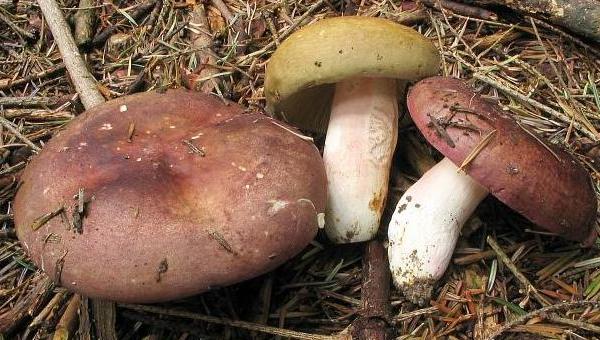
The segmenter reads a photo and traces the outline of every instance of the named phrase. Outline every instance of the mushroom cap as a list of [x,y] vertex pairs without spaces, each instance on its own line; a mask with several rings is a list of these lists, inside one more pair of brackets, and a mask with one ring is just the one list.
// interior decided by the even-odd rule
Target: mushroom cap
[[[185,90],[170,90],[165,93],[150,92],[116,99],[87,111],[70,122],[66,128],[51,139],[26,168],[13,206],[18,237],[35,263],[60,285],[84,295],[116,301],[146,303],[164,301],[193,295],[215,287],[228,285],[254,277],[273,269],[301,251],[313,239],[318,229],[318,215],[324,212],[326,201],[326,175],[318,149],[310,142],[301,138],[291,129],[263,114],[243,112],[243,108],[233,103],[225,104],[217,98]],[[79,206],[78,191],[84,189],[85,210],[80,233],[71,228]],[[64,212],[39,225],[37,219],[64,206]],[[127,140],[133,126],[132,139]]]
[[316,132],[325,132],[327,128],[332,100],[336,82],[351,77],[383,77],[409,81],[419,79],[436,74],[439,70],[440,58],[436,47],[426,38],[411,28],[380,18],[353,16],[324,19],[304,27],[293,34],[283,41],[269,60],[265,77],[265,92],[267,104],[267,111],[276,117],[301,128]]
[[595,227],[597,200],[589,175],[580,163],[569,153],[555,146],[544,143],[542,138],[521,126],[497,106],[485,100],[475,93],[464,80],[444,77],[432,77],[420,81],[409,90],[407,102],[409,111],[415,123],[427,140],[440,152],[460,167],[468,156],[479,146],[481,150],[463,170],[501,201],[543,229],[571,240],[582,241],[588,246],[597,238]]

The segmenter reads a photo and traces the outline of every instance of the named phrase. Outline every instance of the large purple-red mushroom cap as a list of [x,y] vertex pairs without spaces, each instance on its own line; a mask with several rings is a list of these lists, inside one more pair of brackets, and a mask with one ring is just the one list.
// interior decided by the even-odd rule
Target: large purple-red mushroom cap
[[326,203],[326,181],[323,163],[316,147],[289,127],[262,114],[244,112],[242,107],[210,96],[183,90],[170,90],[165,93],[150,92],[121,98],[91,109],[76,118],[47,144],[41,153],[33,159],[24,172],[21,186],[15,198],[14,213],[18,237],[35,263],[60,285],[87,296],[126,302],[158,302],[189,296],[216,287],[233,284],[259,275],[273,269],[301,251],[315,237]]

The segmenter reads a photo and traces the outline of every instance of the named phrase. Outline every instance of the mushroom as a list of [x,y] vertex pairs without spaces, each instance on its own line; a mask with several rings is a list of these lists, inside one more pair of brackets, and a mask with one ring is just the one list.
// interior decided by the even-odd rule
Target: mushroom
[[413,120],[424,136],[445,157],[408,189],[401,198],[392,217],[388,231],[389,242],[388,252],[394,284],[412,301],[420,304],[429,301],[433,285],[443,274],[447,268],[463,225],[481,201],[490,193],[542,229],[565,238],[589,245],[596,239],[595,225],[597,200],[588,174],[578,161],[566,151],[543,142],[542,138],[525,129],[497,106],[481,98],[462,80],[443,77],[431,77],[419,82],[409,90],[407,105]]
[[318,133],[326,133],[323,155],[328,181],[328,194],[325,229],[329,238],[336,243],[349,243],[370,240],[377,233],[386,198],[391,159],[396,145],[398,128],[398,98],[404,96],[404,83],[438,73],[439,66],[439,54],[432,43],[414,30],[385,19],[368,17],[336,17],[322,20],[301,29],[282,42],[268,62],[265,79],[265,92],[268,112],[275,116],[303,129]]
[[321,156],[313,143],[300,135],[292,128],[261,113],[245,113],[243,108],[234,103],[223,103],[222,99],[184,90],[169,90],[165,93],[150,92],[123,97],[91,109],[71,121],[64,130],[52,138],[26,168],[14,204],[14,214],[18,237],[35,264],[63,287],[87,296],[115,301],[145,303],[165,301],[194,295],[216,287],[233,284],[270,271],[301,251],[314,237],[323,218],[326,200],[326,178]]

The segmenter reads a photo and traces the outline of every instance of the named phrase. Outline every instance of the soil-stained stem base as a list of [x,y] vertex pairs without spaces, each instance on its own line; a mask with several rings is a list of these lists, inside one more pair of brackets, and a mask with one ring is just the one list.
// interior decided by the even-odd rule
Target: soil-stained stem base
[[442,277],[449,263],[462,227],[478,205],[488,193],[486,189],[456,167],[449,159],[444,158],[407,190],[398,203],[391,220],[388,231],[389,242],[388,251],[390,266],[394,283],[410,301],[422,305],[429,301],[434,283]]

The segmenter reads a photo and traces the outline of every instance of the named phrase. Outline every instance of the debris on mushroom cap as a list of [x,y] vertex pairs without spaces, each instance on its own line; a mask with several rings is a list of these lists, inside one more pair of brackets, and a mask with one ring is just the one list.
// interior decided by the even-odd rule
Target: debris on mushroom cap
[[542,228],[571,240],[581,241],[588,246],[596,239],[595,225],[597,200],[588,174],[580,163],[566,151],[544,142],[542,138],[527,130],[510,117],[496,105],[481,98],[462,80],[445,77],[432,77],[420,81],[409,90],[407,105],[414,122],[426,138],[434,147],[487,189],[498,199]]
[[324,19],[304,27],[283,41],[269,60],[265,77],[265,93],[267,101],[267,110],[272,114],[301,128],[318,132],[326,132],[334,89],[333,84],[343,79],[360,76],[365,77],[385,77],[406,80],[415,80],[436,74],[439,69],[440,58],[437,50],[431,42],[414,30],[386,19],[369,17],[351,16]]
[[324,212],[326,197],[326,181],[324,167],[317,148],[310,142],[299,137],[293,129],[262,114],[248,113],[234,103],[225,104],[217,98],[183,90],[171,90],[164,93],[145,93],[117,99],[85,112],[54,137],[26,168],[15,200],[14,213],[18,237],[36,264],[62,286],[88,296],[127,302],[157,302],[189,296],[216,287],[236,283],[271,270],[299,252],[312,240],[318,229],[319,215]]

